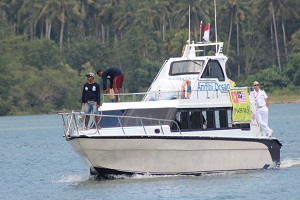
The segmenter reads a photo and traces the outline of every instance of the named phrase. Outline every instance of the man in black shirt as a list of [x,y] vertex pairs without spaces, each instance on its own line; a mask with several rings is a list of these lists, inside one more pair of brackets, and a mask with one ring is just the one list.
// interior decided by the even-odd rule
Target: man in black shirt
[[[99,114],[98,108],[100,107],[100,86],[98,83],[94,82],[94,73],[90,73],[86,75],[87,78],[87,82],[84,84],[82,94],[82,106],[84,106],[86,114]],[[85,121],[85,127],[87,130],[90,117],[89,115],[86,115]],[[97,128],[100,129],[100,127],[99,116],[95,116],[95,121],[97,125]]]
[[[97,75],[101,77],[102,77],[103,83],[103,94],[107,94],[111,88],[114,90],[115,98],[114,102],[118,102],[119,100],[118,95],[123,85],[124,75],[125,73],[120,69],[116,67],[112,67],[108,69],[103,71],[102,69],[97,70]],[[110,82],[110,86],[108,88],[107,85],[107,80],[108,78]]]

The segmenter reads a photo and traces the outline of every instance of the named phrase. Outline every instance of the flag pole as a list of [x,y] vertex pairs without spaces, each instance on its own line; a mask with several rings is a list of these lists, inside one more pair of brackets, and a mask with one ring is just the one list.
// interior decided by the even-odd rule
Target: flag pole
[[189,6],[189,45],[190,43],[190,4]]
[[201,42],[201,38],[202,26],[202,20],[200,23],[200,35],[199,42]]
[[[215,14],[215,34],[216,42],[217,44],[217,26],[216,13],[216,0],[214,0],[214,4]],[[217,51],[217,47],[218,49],[217,45],[216,43],[216,53]]]

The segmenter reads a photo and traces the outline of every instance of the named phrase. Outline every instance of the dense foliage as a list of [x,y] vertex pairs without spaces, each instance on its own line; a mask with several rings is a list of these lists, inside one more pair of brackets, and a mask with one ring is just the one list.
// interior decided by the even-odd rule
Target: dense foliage
[[[191,9],[191,40],[198,42],[200,37],[199,25],[202,20],[204,25],[210,22],[211,28],[211,33],[215,33],[214,7],[213,0],[59,0],[0,0],[0,115],[28,114],[33,113],[48,113],[54,110],[69,109],[79,109],[82,86],[86,80],[83,74],[112,66],[120,67],[126,72],[125,83],[125,92],[142,92],[146,91],[165,59],[174,56],[179,56],[188,38],[189,19],[188,10],[189,4]],[[217,0],[217,25],[218,41],[224,41],[224,53],[229,57],[227,71],[230,78],[236,81],[238,85],[250,85],[255,80],[259,80],[268,92],[288,91],[299,94],[300,82],[300,4],[299,0]],[[211,34],[210,40],[215,41],[215,34]]]

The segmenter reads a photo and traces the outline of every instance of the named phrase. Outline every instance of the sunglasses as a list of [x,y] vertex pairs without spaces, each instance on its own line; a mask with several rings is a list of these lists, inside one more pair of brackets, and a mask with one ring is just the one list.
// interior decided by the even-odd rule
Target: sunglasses
[[255,86],[259,86],[259,84],[254,84],[256,85],[252,85]]

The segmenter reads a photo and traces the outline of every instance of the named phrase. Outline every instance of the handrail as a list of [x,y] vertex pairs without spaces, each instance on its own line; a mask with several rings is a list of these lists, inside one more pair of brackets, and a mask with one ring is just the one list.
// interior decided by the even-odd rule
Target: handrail
[[[122,96],[124,96],[120,98],[122,102],[141,102],[145,100],[144,97],[142,100],[138,101],[137,100],[136,96],[137,98],[139,95],[143,95],[146,96],[152,93],[157,93],[158,91],[148,91],[150,92],[136,93],[121,93],[117,95]],[[191,90],[191,98],[195,97],[193,98],[199,99],[200,97],[199,98],[200,93],[201,93],[205,92],[207,97],[209,91],[210,92],[213,91],[217,93],[216,96],[217,94],[216,98],[220,98],[218,96],[218,91],[216,90],[204,90],[194,89],[196,90]],[[181,99],[181,94],[180,96],[181,91],[179,88],[178,90],[164,91],[160,91],[158,92],[162,94],[177,94],[176,99]],[[232,89],[239,90],[248,89],[248,93],[251,88],[247,87],[236,87],[232,88],[228,88],[227,91],[232,90]],[[215,80],[209,80],[203,79],[202,82],[217,83],[217,81]],[[124,100],[126,96],[132,96],[132,101],[128,101]],[[106,103],[104,99],[110,95],[108,94],[103,94],[102,102],[105,103]],[[193,86],[192,88],[195,88],[199,81],[197,81],[196,81]],[[171,100],[169,99],[161,99],[164,100]],[[200,74],[197,79],[198,80],[201,74]],[[126,99],[129,100],[129,98]]]
[[[142,92],[144,93],[122,93],[118,94],[118,96],[122,96],[121,101],[125,102],[124,101],[124,99],[126,96],[130,96],[128,97],[132,96],[132,102],[136,102],[136,97],[144,95],[142,96],[145,96],[149,93],[145,92]],[[103,94],[102,99],[103,104],[105,101],[105,97],[109,97],[111,95],[109,94]],[[140,98],[143,99],[144,99],[144,97]]]
[[[208,92],[214,91],[212,92],[219,92],[216,90],[202,90],[196,89],[198,90],[191,90],[191,97],[189,98],[192,98],[192,94],[196,95],[194,97],[194,98],[199,99],[200,97],[200,93],[206,93],[206,97],[208,94]],[[176,94],[174,99],[184,99],[186,98],[181,98],[181,90],[173,90],[171,91],[159,91],[160,94]],[[128,95],[132,95],[133,97],[133,101],[126,101],[129,102],[136,102],[134,96],[136,95],[143,94],[147,94],[145,93],[127,93],[123,94],[118,94],[123,96]],[[216,83],[216,81],[208,80],[203,80],[203,82],[211,82]],[[152,91],[148,93],[158,93],[158,91]],[[160,99],[163,100],[173,100],[171,99]],[[218,98],[218,95],[215,97]],[[198,82],[194,83],[197,84],[197,83]],[[231,89],[226,89],[229,90]],[[140,102],[142,101],[137,101]],[[107,97],[107,94],[106,95]]]
[[[144,133],[147,135],[146,127],[143,122],[143,120],[148,120],[157,121],[158,123],[159,124],[154,124],[159,126],[162,131],[163,135],[164,133],[161,121],[175,123],[178,131],[179,131],[180,135],[182,134],[180,128],[178,124],[175,120],[164,119],[152,118],[144,117],[126,116],[112,115],[92,114],[84,114],[84,112],[76,112],[72,111],[70,114],[70,112],[64,113],[57,113],[62,116],[64,124],[65,130],[64,128],[64,133],[67,140],[72,136],[74,135],[74,133],[75,129],[78,134],[81,131],[78,127],[79,125],[76,120],[76,115],[80,116],[82,114],[90,116],[96,116],[103,117],[117,118],[121,129],[125,136],[126,134],[124,128],[124,127],[121,122],[121,119],[139,119],[141,126],[144,130]],[[101,129],[96,129],[96,132],[100,134],[101,133]]]

